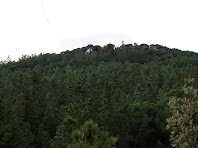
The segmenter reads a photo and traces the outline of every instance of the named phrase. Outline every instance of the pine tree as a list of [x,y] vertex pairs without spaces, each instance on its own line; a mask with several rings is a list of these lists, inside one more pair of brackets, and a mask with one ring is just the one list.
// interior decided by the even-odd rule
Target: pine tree
[[91,120],[87,121],[86,121],[80,129],[81,130],[74,130],[72,133],[72,144],[70,144],[69,143],[68,148],[114,148],[117,141],[117,138],[110,136],[109,137],[109,133],[105,131],[101,131],[97,124],[95,123]]

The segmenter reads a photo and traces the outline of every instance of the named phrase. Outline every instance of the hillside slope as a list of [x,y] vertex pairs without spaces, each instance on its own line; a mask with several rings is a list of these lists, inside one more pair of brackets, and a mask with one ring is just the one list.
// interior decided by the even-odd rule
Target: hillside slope
[[67,147],[71,142],[71,136],[72,130],[80,128],[86,120],[92,120],[97,123],[101,129],[107,131],[113,136],[119,138],[116,147],[120,148],[143,147],[169,147],[169,132],[166,128],[166,119],[171,115],[167,103],[171,97],[182,97],[184,94],[182,89],[184,84],[183,78],[195,78],[194,85],[196,89],[198,86],[198,54],[193,52],[172,49],[159,45],[145,45],[147,44],[135,45],[130,44],[117,47],[111,44],[109,44],[103,47],[91,45],[69,51],[65,51],[58,54],[42,54],[35,56],[22,56],[18,62],[11,62],[1,63],[0,68],[0,136],[0,147],[63,147]]

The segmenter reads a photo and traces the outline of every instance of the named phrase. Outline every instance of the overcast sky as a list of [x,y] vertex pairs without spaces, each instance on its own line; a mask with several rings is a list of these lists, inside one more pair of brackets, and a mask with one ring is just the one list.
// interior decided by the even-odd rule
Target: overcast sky
[[183,50],[188,50],[198,52],[198,0],[0,0],[0,60],[6,60],[9,54],[12,60],[17,60],[23,54],[55,53],[59,53],[66,50],[70,50],[90,44],[99,45],[103,46],[109,43],[113,43],[117,46],[121,45],[123,39],[125,43],[136,43],[140,44],[144,43],[149,44],[158,44],[172,48],[177,48]]

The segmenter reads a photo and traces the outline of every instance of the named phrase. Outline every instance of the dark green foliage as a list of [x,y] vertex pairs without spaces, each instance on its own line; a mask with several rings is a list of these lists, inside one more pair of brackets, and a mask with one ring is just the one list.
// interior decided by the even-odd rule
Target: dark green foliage
[[15,147],[19,148],[18,147],[22,148],[31,147],[31,145],[34,139],[33,134],[30,130],[30,124],[27,122],[20,121],[21,119],[16,115],[17,108],[10,103],[12,102],[8,99],[2,98],[3,96],[3,94],[1,90],[0,95],[0,147],[5,148]]
[[100,129],[97,124],[96,124],[91,120],[87,121],[86,121],[80,129],[81,130],[76,130],[72,131],[72,144],[70,144],[69,143],[68,148],[114,148],[117,141],[117,138],[110,136],[109,136],[108,132],[102,131]]
[[[123,45],[116,47],[112,44],[108,44],[103,47],[96,45],[90,45],[70,51],[65,51],[58,54],[44,54],[28,56],[24,55],[18,62],[2,62],[0,65],[0,147],[39,147],[37,148],[46,147],[66,147],[72,143],[72,131],[75,129],[81,129],[81,125],[87,121],[91,120],[98,124],[99,131],[106,131],[111,135],[118,138],[116,145],[119,148],[129,148],[134,147],[138,148],[147,147],[170,147],[169,132],[166,128],[166,118],[170,117],[171,113],[167,104],[170,97],[174,97],[181,98],[186,97],[182,88],[184,84],[183,79],[187,77],[191,77],[195,78],[193,84],[196,89],[198,86],[198,54],[191,52],[185,52],[175,49],[170,49],[160,45],[134,44]],[[101,134],[108,135],[106,132],[98,132]]]
[[68,147],[66,146],[72,142],[71,140],[72,140],[71,136],[71,132],[76,129],[77,125],[77,122],[73,119],[70,117],[66,117],[66,119],[65,117],[63,121],[57,128],[56,134],[53,139],[53,140],[50,141],[51,145],[51,147],[56,148],[61,148]]

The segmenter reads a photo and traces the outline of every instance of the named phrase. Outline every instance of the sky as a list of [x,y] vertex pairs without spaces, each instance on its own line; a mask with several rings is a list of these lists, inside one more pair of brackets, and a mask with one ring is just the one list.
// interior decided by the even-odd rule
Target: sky
[[145,44],[159,44],[171,48],[178,48],[176,49],[198,52],[198,8],[197,10],[198,0],[0,0],[0,60],[6,60],[9,54],[11,59],[16,61],[23,55],[28,55],[44,53],[59,53],[66,50],[71,50],[89,45],[90,44],[103,46],[109,43],[119,46],[121,45],[123,40],[126,44],[130,43]]

